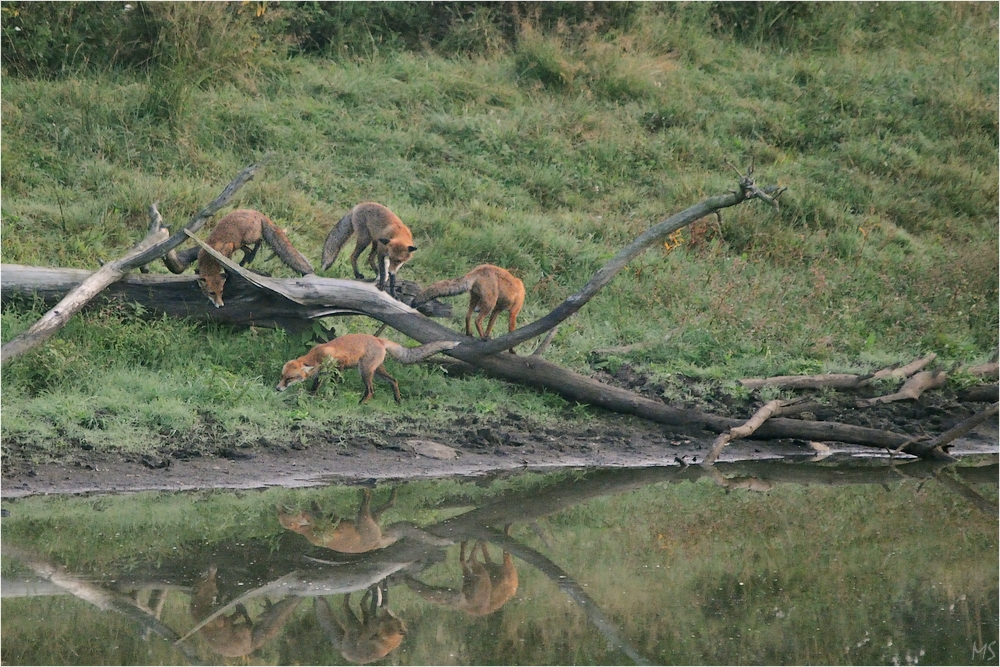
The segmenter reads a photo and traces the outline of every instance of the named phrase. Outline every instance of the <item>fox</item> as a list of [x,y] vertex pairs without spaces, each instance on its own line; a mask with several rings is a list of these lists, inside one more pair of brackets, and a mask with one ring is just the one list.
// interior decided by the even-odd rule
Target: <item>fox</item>
[[327,270],[336,259],[345,243],[353,232],[357,237],[356,246],[350,257],[355,279],[363,280],[365,276],[358,271],[357,260],[366,247],[371,247],[367,262],[378,274],[377,289],[385,291],[387,279],[390,296],[396,297],[396,275],[401,266],[412,258],[412,253],[418,249],[413,243],[412,231],[386,206],[373,202],[364,202],[357,205],[343,217],[329,233],[325,241],[322,256],[322,270]]
[[402,402],[398,382],[384,369],[384,360],[387,353],[402,364],[412,364],[437,353],[452,349],[461,343],[454,341],[438,341],[412,348],[406,347],[387,339],[361,333],[344,335],[314,347],[305,355],[285,363],[276,390],[283,391],[292,385],[317,375],[324,361],[331,360],[340,370],[357,366],[366,390],[359,403],[363,404],[372,398],[374,392],[373,385],[374,374],[391,383],[396,403]]
[[[289,597],[269,606],[255,624],[242,604],[236,605],[236,612],[230,615],[223,615],[212,620],[199,630],[213,652],[226,657],[241,657],[249,654],[277,636],[302,599],[301,597]],[[216,581],[217,569],[213,564],[199,579],[192,593],[189,611],[194,621],[199,622],[212,614],[220,606]]]
[[[450,588],[430,586],[411,576],[404,576],[403,582],[419,596],[431,602],[461,611],[471,616],[486,616],[500,609],[516,592],[519,584],[517,572],[510,554],[504,550],[502,563],[498,564],[491,561],[485,542],[478,540],[466,558],[467,541],[461,543],[459,561],[463,576],[463,584],[460,592]],[[482,562],[475,558],[477,548],[483,557]]]
[[[507,310],[509,314],[509,331],[514,331],[517,326],[517,317],[523,306],[525,295],[525,289],[522,281],[503,268],[485,263],[476,267],[461,278],[436,282],[424,289],[414,300],[412,306],[416,307],[438,296],[452,296],[470,291],[470,300],[465,323],[465,334],[471,336],[471,319],[474,312],[478,307],[479,313],[475,323],[477,331],[483,340],[489,339],[496,319],[501,311]],[[482,322],[488,314],[489,320],[484,333],[482,326]]]
[[391,612],[387,605],[387,589],[379,584],[368,589],[362,598],[361,605],[362,618],[359,620],[350,605],[350,593],[344,595],[342,607],[346,622],[336,618],[327,600],[319,596],[314,599],[314,608],[319,625],[328,636],[332,644],[346,660],[358,664],[364,664],[383,658],[401,644],[407,631],[404,623]]
[[[226,257],[230,257],[239,248],[244,253],[241,265],[248,264],[254,258],[262,240],[266,242],[283,262],[303,275],[314,273],[311,263],[293,247],[286,234],[265,215],[253,210],[239,209],[231,212],[221,219],[208,237],[206,243]],[[224,303],[222,296],[226,277],[219,262],[202,248],[198,254],[198,271],[203,292],[216,307],[222,307]],[[177,268],[181,264],[176,254],[171,261],[165,260],[169,269],[173,264]]]
[[371,505],[372,493],[370,489],[363,489],[361,501],[355,521],[343,519],[332,523],[317,521],[314,516],[306,512],[294,514],[279,512],[278,518],[280,523],[284,528],[301,534],[312,544],[339,552],[352,554],[363,553],[388,546],[399,539],[399,535],[389,531],[384,534],[379,524],[380,516],[395,504],[398,490],[394,488],[387,503],[383,506],[373,511]]

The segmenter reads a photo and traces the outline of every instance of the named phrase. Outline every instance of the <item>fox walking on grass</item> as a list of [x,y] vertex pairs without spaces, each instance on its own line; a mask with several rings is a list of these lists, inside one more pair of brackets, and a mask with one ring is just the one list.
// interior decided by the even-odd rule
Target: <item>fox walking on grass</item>
[[340,370],[357,366],[366,390],[360,402],[365,404],[373,395],[373,379],[376,374],[391,384],[396,402],[401,402],[398,381],[383,368],[386,354],[406,365],[415,363],[437,353],[457,347],[460,343],[453,341],[440,341],[409,348],[389,340],[362,333],[341,336],[327,343],[315,346],[307,354],[286,363],[283,368],[281,379],[276,389],[283,392],[289,386],[317,375],[325,361],[332,361]]
[[[478,266],[461,278],[436,282],[424,289],[415,299],[412,305],[415,307],[440,296],[453,296],[470,291],[470,300],[466,319],[465,334],[471,336],[471,319],[474,312],[478,307],[479,313],[475,323],[477,331],[483,340],[488,340],[498,315],[505,310],[509,312],[509,331],[515,331],[517,316],[522,308],[525,296],[525,289],[522,281],[503,268],[488,264]],[[489,320],[484,333],[482,326],[482,322],[488,314]]]
[[388,280],[389,293],[395,297],[395,285],[396,275],[401,266],[410,260],[417,247],[413,245],[412,232],[393,212],[383,205],[372,202],[365,202],[357,205],[341,219],[328,235],[325,241],[322,258],[322,269],[327,270],[336,259],[351,234],[357,234],[356,246],[350,257],[355,279],[364,279],[364,275],[359,272],[357,262],[364,248],[371,247],[367,262],[378,275],[377,289],[384,291]]
[[[262,240],[267,243],[285,264],[304,275],[313,273],[313,268],[307,259],[293,247],[287,235],[266,216],[256,211],[240,209],[230,212],[219,221],[205,243],[229,259],[237,249],[244,251],[241,265],[247,264],[254,258]],[[224,305],[222,295],[226,277],[219,262],[202,248],[198,254],[198,269],[202,290],[217,308]],[[168,266],[176,273],[174,269],[168,261]]]

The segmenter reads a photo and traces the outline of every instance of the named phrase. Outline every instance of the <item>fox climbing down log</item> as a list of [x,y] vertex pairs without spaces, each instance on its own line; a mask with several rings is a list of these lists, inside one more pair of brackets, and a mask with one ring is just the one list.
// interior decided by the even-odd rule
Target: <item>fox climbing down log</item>
[[[230,212],[219,221],[205,243],[228,258],[238,249],[243,251],[242,265],[248,264],[254,258],[262,240],[268,244],[279,258],[290,267],[304,275],[314,273],[309,261],[293,247],[286,234],[265,215],[256,211],[240,209]],[[198,254],[198,270],[203,291],[216,307],[224,306],[222,294],[226,278],[218,261],[202,248]],[[165,262],[170,270],[176,273],[184,269],[176,254],[169,260],[165,257]]]
[[399,268],[410,259],[417,247],[413,245],[412,232],[393,212],[383,205],[372,202],[364,202],[356,206],[342,218],[330,232],[325,240],[322,258],[322,269],[327,270],[336,259],[345,243],[352,233],[357,235],[356,246],[350,257],[355,279],[364,279],[364,275],[358,271],[357,259],[366,247],[371,247],[367,262],[378,275],[377,289],[385,291],[387,277],[390,294],[395,297],[395,280]]
[[[415,299],[412,305],[416,307],[436,297],[457,295],[470,291],[470,299],[465,328],[466,335],[472,336],[470,324],[473,313],[478,307],[479,313],[475,323],[478,333],[483,340],[488,340],[496,319],[500,312],[509,310],[509,331],[515,331],[517,316],[522,308],[525,296],[525,289],[522,281],[503,268],[488,264],[478,266],[461,278],[436,282],[424,289]],[[482,327],[482,322],[488,314],[489,318],[485,333]]]
[[387,353],[402,364],[412,364],[439,352],[452,349],[461,343],[453,341],[439,341],[412,348],[406,347],[390,340],[360,333],[341,336],[327,343],[315,346],[307,354],[286,363],[283,368],[281,379],[276,389],[283,392],[289,386],[317,375],[325,361],[331,360],[340,370],[357,366],[366,390],[360,403],[366,403],[373,395],[373,379],[376,374],[390,383],[393,388],[395,400],[400,403],[401,398],[397,381],[384,368],[384,360]]

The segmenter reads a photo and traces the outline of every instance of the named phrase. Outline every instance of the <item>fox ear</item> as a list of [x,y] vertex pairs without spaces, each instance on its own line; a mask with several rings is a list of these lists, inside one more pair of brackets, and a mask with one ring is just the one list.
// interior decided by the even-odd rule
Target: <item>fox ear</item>
[[384,245],[388,246],[390,242],[390,238],[380,238],[378,241]]
[[302,369],[305,373],[309,373],[311,371],[316,367],[312,365],[304,365],[303,364]]
[[416,246],[412,246],[412,245],[408,247],[408,249],[411,253],[412,252],[418,249]]

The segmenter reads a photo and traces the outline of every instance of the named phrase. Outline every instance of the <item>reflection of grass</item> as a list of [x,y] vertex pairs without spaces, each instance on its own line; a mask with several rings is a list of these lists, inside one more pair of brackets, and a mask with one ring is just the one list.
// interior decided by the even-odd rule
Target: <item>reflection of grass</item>
[[[936,483],[901,482],[890,487],[780,485],[766,495],[725,491],[706,482],[654,485],[616,496],[599,498],[548,517],[540,528],[552,542],[549,549],[529,524],[515,524],[513,536],[549,556],[575,578],[639,651],[656,662],[693,664],[884,663],[921,655],[920,664],[967,663],[971,643],[996,640],[998,531],[995,520],[980,513]],[[4,540],[28,541],[72,569],[115,571],[215,550],[221,545],[255,539],[275,540],[282,533],[275,516],[275,505],[307,507],[316,502],[324,511],[352,518],[357,506],[358,489],[333,487],[305,491],[273,490],[256,493],[147,494],[128,497],[37,499],[14,502],[4,524]],[[398,654],[407,663],[438,664],[449,654],[457,664],[495,663],[497,654],[518,664],[613,663],[620,660],[555,584],[519,562],[520,590],[497,616],[475,620],[427,604],[399,585],[392,590],[393,607],[412,631]],[[415,482],[401,486],[397,506],[386,513],[385,521],[437,522],[508,488],[531,494],[565,475],[529,476],[496,481],[487,488],[460,482]],[[24,623],[44,610],[70,625],[92,616],[75,604],[63,609],[46,600],[5,601],[5,661],[14,636],[19,646],[34,641],[35,627]],[[306,663],[335,659],[319,637],[308,604],[299,609],[284,636],[267,649]],[[420,575],[431,584],[457,586],[460,580],[456,547],[449,548],[446,559]],[[188,627],[185,596],[173,593],[166,618],[175,628]],[[95,623],[88,636],[103,638],[117,626]],[[377,489],[376,504],[383,502],[389,491]],[[5,558],[4,574],[9,577],[13,563]],[[996,498],[995,487],[978,490]]]
[[[889,494],[877,487],[813,488],[782,485],[764,497],[725,492],[704,482],[684,489],[646,489],[631,496],[601,500],[559,516],[561,544],[555,546],[576,565],[567,569],[591,584],[591,594],[618,613],[630,636],[646,638],[650,654],[668,662],[720,664],[759,663],[881,663],[926,651],[924,663],[966,662],[970,643],[995,624],[997,583],[995,563],[997,536],[995,520],[973,511],[964,502],[934,484],[915,497],[916,482],[896,487]],[[621,560],[630,586],[620,586],[605,564]],[[653,608],[658,624],[628,610],[633,608]],[[614,517],[639,517],[635,523]],[[955,612],[940,611],[957,604]]]

